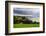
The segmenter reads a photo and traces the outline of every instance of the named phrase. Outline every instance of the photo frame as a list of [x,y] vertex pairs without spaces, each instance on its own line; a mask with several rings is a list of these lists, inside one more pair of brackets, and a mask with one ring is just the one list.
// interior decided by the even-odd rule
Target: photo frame
[[38,2],[40,3],[36,2],[26,2],[22,1],[24,2],[20,1],[5,1],[5,35],[10,35],[23,34],[27,34],[40,33],[44,33],[45,31],[45,3],[42,3]]

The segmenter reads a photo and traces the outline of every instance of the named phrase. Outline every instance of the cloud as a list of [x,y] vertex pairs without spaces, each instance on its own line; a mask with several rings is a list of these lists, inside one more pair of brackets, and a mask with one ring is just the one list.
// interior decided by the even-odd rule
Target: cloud
[[19,15],[32,15],[32,18],[36,18],[39,17],[40,13],[40,9],[38,8],[15,8],[14,7],[13,12],[15,15],[21,14]]

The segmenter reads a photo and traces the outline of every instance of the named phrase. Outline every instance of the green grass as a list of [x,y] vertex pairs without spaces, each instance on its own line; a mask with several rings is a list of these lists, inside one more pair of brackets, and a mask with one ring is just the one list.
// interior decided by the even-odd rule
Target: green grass
[[34,27],[39,27],[39,24],[14,24],[14,28],[23,28]]

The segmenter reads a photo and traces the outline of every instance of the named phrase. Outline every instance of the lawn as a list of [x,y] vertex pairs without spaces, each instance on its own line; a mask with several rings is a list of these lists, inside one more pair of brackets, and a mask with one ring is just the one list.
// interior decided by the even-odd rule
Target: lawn
[[14,24],[14,28],[22,28],[33,27],[39,27],[41,25],[37,24]]

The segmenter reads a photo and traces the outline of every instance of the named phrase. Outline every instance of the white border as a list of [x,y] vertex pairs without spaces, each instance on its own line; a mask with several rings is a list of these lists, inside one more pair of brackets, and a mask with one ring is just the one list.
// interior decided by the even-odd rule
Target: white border
[[[43,22],[42,24],[43,20],[43,6],[42,5],[38,5],[30,4],[23,4],[19,3],[21,4],[17,3],[15,4],[9,3],[9,15],[10,19],[9,20],[10,28],[9,33],[13,33],[22,32],[28,32],[39,31],[43,31]],[[18,8],[16,7],[25,8],[40,8],[40,27],[36,27],[28,28],[13,28],[13,8]]]

